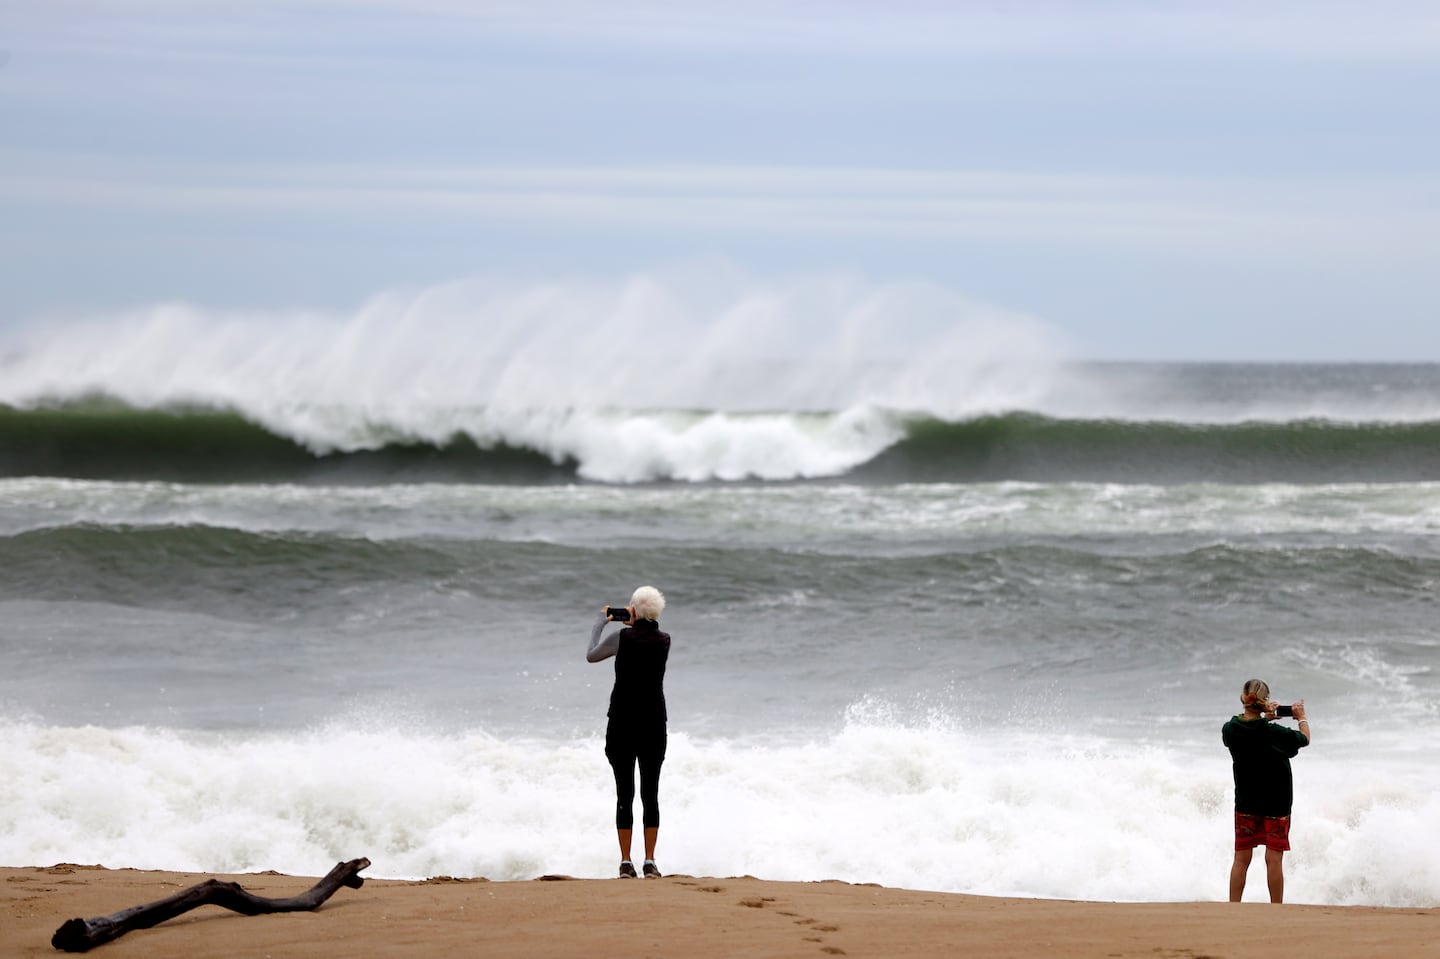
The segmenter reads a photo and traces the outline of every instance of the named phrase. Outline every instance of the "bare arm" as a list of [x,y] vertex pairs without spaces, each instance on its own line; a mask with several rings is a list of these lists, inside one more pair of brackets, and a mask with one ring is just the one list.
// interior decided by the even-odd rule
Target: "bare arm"
[[1308,743],[1312,742],[1311,727],[1306,714],[1303,700],[1299,700],[1294,705],[1294,718],[1298,720],[1300,734],[1303,735]]

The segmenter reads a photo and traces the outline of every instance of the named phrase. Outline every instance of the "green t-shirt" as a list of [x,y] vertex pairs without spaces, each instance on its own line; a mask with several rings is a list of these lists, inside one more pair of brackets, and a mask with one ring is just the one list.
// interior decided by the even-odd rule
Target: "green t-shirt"
[[1235,787],[1235,812],[1279,818],[1290,815],[1293,799],[1293,781],[1289,760],[1308,744],[1308,739],[1297,730],[1262,719],[1248,720],[1235,716],[1223,726],[1222,737],[1232,756]]

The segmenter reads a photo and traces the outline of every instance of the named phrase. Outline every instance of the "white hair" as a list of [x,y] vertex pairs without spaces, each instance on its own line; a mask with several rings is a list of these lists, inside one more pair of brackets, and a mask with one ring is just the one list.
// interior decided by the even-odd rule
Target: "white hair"
[[637,588],[633,593],[629,604],[634,608],[636,619],[643,619],[658,620],[665,606],[666,602],[664,595],[655,587],[647,585]]

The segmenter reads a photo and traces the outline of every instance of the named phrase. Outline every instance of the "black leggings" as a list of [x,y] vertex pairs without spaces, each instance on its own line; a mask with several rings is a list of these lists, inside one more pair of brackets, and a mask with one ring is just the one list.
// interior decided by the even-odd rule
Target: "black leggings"
[[640,774],[640,794],[643,806],[642,824],[646,828],[657,828],[660,823],[658,792],[660,772],[665,756],[667,742],[666,727],[662,724],[657,728],[638,727],[616,722],[612,719],[607,727],[605,754],[613,770],[616,786],[616,829],[632,829],[635,788],[635,768],[638,762]]

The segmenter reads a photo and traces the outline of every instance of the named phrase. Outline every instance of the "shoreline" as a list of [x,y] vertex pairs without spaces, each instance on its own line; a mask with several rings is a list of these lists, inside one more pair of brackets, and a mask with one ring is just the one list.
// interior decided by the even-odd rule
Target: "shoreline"
[[[368,879],[360,890],[342,888],[317,911],[248,917],[209,905],[146,930],[138,930],[94,950],[103,956],[202,959],[235,955],[343,959],[359,954],[384,957],[479,956],[689,957],[706,959],[777,957],[974,955],[1018,959],[1239,958],[1276,949],[1313,959],[1434,955],[1440,952],[1440,907],[1425,908],[1206,902],[1128,903],[1004,898],[922,891],[838,881],[782,882],[750,877],[696,877],[676,874],[657,880],[580,879],[558,876],[508,881],[438,877],[422,880]],[[164,898],[210,877],[234,881],[259,896],[281,897],[301,894],[318,879],[274,873],[210,874],[59,864],[45,867],[0,867],[0,942],[13,957],[56,956],[49,939],[67,919],[103,916]]]

